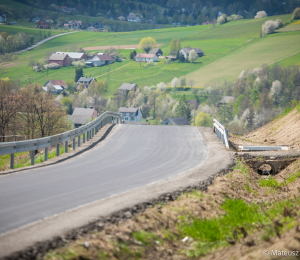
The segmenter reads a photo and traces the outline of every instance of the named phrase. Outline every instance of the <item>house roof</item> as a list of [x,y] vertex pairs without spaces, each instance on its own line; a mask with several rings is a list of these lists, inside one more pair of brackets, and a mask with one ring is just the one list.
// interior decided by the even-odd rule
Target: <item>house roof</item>
[[82,57],[85,53],[70,52],[56,52],[56,54],[67,54],[70,58],[74,59],[78,59],[82,58]]
[[57,85],[53,85],[53,87],[57,90],[63,90],[63,88],[61,86]]
[[36,19],[36,23],[37,23],[41,21],[43,21],[48,24],[51,25],[49,20],[41,19],[37,20]]
[[80,82],[89,82],[93,80],[95,80],[95,78],[89,77],[79,77],[81,78],[77,81]]
[[196,53],[200,54],[198,53],[204,53],[200,48],[183,48],[183,50],[187,53],[188,53],[193,49],[197,52]]
[[153,58],[157,55],[156,54],[152,54],[138,53],[136,56],[136,58]]
[[137,14],[136,16],[135,14],[131,12],[127,17],[127,19],[136,19],[137,18]]
[[131,91],[135,86],[138,86],[136,84],[132,83],[123,83],[119,88],[119,90],[127,90]]
[[232,96],[223,96],[220,102],[218,102],[222,104],[225,103],[230,103],[231,99],[234,103],[235,102],[236,98]]
[[189,104],[193,105],[194,104],[198,105],[196,104],[200,103],[196,100],[189,100],[189,102],[188,100]]
[[95,108],[81,108],[75,107],[75,108],[72,115],[92,117],[93,114],[95,110]]
[[139,109],[140,108],[130,107],[120,107],[118,113],[122,112],[125,113],[137,113],[137,112]]
[[49,83],[50,81],[52,85],[57,85],[67,87],[67,85],[64,80],[49,80]]
[[190,125],[190,124],[186,118],[184,117],[175,117],[171,118],[168,118],[164,120],[169,120],[172,124],[173,125]]
[[161,49],[159,48],[154,48],[148,53],[151,54],[155,54]]
[[97,55],[98,58],[103,61],[114,61],[114,59],[109,55],[108,55],[102,54],[104,55]]
[[97,55],[95,56],[91,59],[87,60],[87,62],[99,61],[100,60]]
[[49,59],[50,60],[63,60],[69,55],[65,54],[60,54],[54,53],[54,55],[53,53]]
[[88,123],[90,118],[91,118],[90,116],[76,115],[71,115],[67,117],[70,117],[68,118],[72,120],[74,124],[79,124],[84,125]]

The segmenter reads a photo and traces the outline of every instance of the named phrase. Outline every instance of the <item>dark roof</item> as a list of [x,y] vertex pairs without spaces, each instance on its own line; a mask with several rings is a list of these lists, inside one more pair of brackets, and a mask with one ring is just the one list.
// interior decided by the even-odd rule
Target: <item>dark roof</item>
[[135,86],[138,86],[136,84],[132,83],[123,83],[119,88],[119,90],[127,90],[131,91]]
[[197,54],[201,53],[205,53],[199,48],[184,48],[182,49],[187,53],[188,53],[193,49],[195,50]]
[[73,115],[76,116],[86,116],[90,118],[90,116],[91,118],[95,110],[94,108],[81,108],[75,107],[74,111],[73,112],[72,117]]
[[102,54],[104,55],[97,55],[98,58],[103,61],[114,61],[114,59],[109,55],[108,55]]
[[[151,54],[155,54],[161,49],[159,48],[154,48],[148,53]],[[162,52],[162,51],[161,50],[161,52]]]
[[88,116],[76,115],[70,115],[69,118],[70,119],[72,120],[74,124],[79,124],[84,125],[88,123],[90,118],[92,118]]
[[136,113],[137,112],[139,108],[131,107],[127,108],[129,107],[120,107],[118,113],[122,112],[125,113]]
[[133,13],[130,13],[127,17],[127,19],[136,19],[137,17],[138,16]]
[[82,77],[77,81],[80,82],[92,82],[90,81],[95,80],[95,78],[89,77]]
[[174,117],[172,118],[168,118],[163,121],[168,120],[170,121],[172,125],[190,125],[190,124],[186,118],[184,117]]
[[57,85],[67,87],[68,86],[65,82],[64,80],[50,80],[48,81],[52,83],[52,85]]
[[223,96],[220,102],[219,101],[219,105],[221,102],[221,104],[226,103],[230,103],[231,99],[233,103],[234,101],[235,103],[236,98],[232,96]]

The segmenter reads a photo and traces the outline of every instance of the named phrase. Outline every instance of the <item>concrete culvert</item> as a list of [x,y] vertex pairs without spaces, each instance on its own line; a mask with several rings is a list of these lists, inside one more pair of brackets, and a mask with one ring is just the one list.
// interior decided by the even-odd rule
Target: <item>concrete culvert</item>
[[260,175],[268,175],[272,174],[272,167],[268,164],[264,164],[262,165],[257,169],[259,170],[257,170]]

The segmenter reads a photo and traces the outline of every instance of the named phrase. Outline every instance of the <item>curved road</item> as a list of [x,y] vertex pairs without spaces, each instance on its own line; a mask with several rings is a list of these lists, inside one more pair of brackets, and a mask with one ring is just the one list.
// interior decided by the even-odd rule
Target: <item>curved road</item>
[[111,136],[100,145],[81,155],[71,160],[54,165],[30,170],[16,174],[0,177],[0,233],[5,233],[18,228],[22,226],[88,203],[115,195],[179,174],[203,163],[208,153],[208,149],[197,129],[193,127],[167,126],[123,125],[119,125]]

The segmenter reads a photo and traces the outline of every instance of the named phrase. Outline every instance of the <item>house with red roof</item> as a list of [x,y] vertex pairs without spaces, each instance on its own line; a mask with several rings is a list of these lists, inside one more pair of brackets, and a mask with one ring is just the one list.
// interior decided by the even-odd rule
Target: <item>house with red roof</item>
[[68,65],[67,60],[68,62],[68,55],[66,54],[60,54],[54,53],[54,55],[53,53],[49,59],[49,64],[54,63],[58,64],[62,66],[66,66]]
[[36,23],[35,28],[46,29],[51,29],[51,24],[49,20],[39,19],[41,20],[36,21]]

